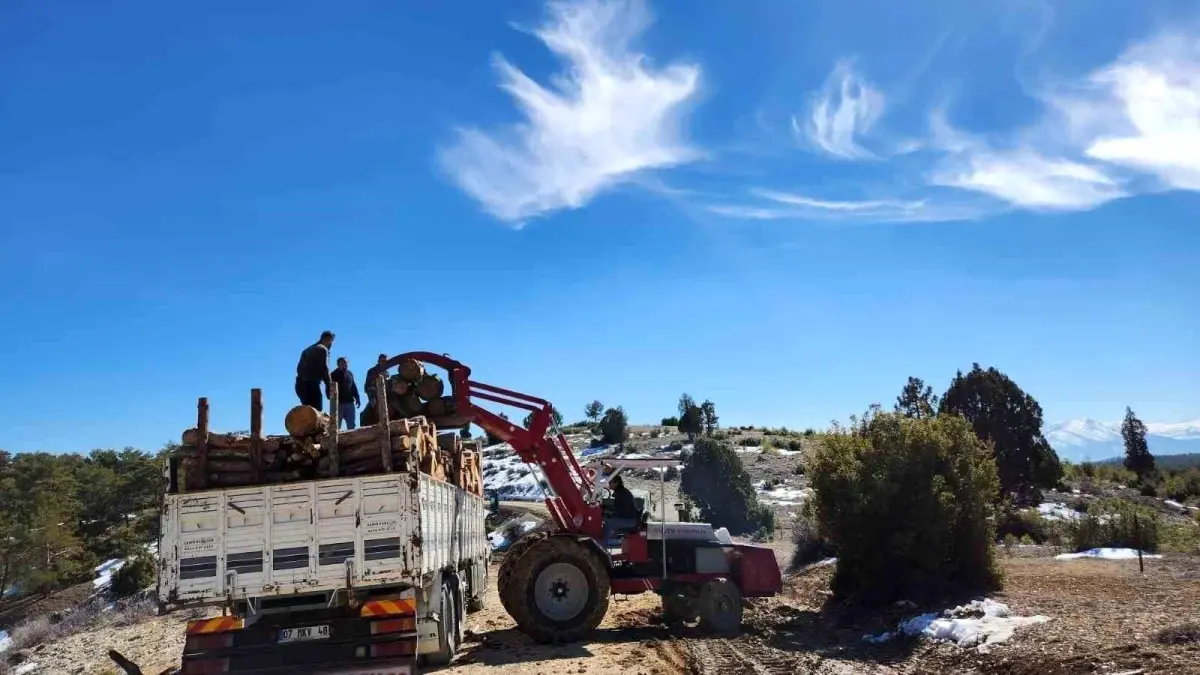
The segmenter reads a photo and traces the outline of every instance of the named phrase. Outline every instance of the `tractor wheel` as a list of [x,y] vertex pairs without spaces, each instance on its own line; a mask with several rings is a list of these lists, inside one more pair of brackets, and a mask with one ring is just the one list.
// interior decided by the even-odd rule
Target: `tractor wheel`
[[698,615],[698,610],[694,599],[684,595],[670,594],[662,596],[662,607],[663,619],[668,623],[690,622],[696,619]]
[[502,605],[507,613],[512,617],[513,613],[511,606],[514,594],[511,582],[513,571],[516,567],[517,561],[535,544],[547,538],[549,533],[535,533],[525,536],[512,545],[505,554],[498,571],[497,584],[498,594]]
[[510,611],[520,630],[540,643],[564,643],[578,640],[598,626],[608,610],[610,582],[607,570],[596,553],[573,538],[559,536],[543,539],[526,551],[517,562],[511,576]]
[[737,633],[740,628],[743,614],[743,605],[741,593],[733,583],[727,580],[717,580],[708,582],[702,587],[698,604],[700,623],[700,628],[711,633],[726,635]]

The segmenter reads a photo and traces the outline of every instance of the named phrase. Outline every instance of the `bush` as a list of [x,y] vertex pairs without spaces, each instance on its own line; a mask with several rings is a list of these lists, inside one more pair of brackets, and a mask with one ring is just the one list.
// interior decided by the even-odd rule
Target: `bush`
[[750,477],[734,449],[728,444],[705,438],[696,442],[692,454],[686,461],[682,472],[681,491],[694,504],[699,507],[701,519],[717,527],[727,527],[732,535],[753,532],[762,527],[774,528],[774,513],[759,504]]
[[1081,518],[1068,524],[1068,532],[1073,548],[1077,551],[1106,547],[1127,548],[1140,548],[1144,551],[1153,552],[1158,549],[1158,534],[1160,523],[1157,514],[1127,502],[1108,502],[1094,505],[1090,512]]
[[968,423],[956,414],[917,419],[874,410],[849,429],[834,428],[814,454],[809,470],[819,528],[837,548],[839,564],[832,583],[835,597],[871,604],[888,603],[903,598],[921,602],[950,592],[991,590],[999,585],[1000,575],[994,557],[993,504],[999,492],[998,474],[990,449],[979,440]]
[[831,542],[821,534],[819,525],[807,503],[795,523],[793,531],[793,540],[794,548],[791,563],[793,570],[835,555],[834,549]]
[[804,436],[809,438],[814,437],[816,433],[814,429],[810,428],[807,428],[804,432]]
[[1200,468],[1192,468],[1182,472],[1170,472],[1164,483],[1164,491],[1167,497],[1180,502],[1184,502],[1192,497],[1200,497]]
[[678,479],[680,474],[679,469],[674,466],[670,466],[665,469],[663,473],[663,481],[673,481]]
[[618,406],[617,407],[606,410],[599,424],[603,442],[609,444],[623,443],[626,439],[628,434],[628,426],[627,417],[622,407]]
[[996,533],[998,537],[1004,538],[1012,536],[1018,539],[1028,537],[1035,543],[1040,544],[1046,542],[1049,537],[1051,527],[1047,520],[1034,511],[1017,510],[1007,503],[997,516]]
[[800,439],[794,438],[788,440],[787,445],[787,450],[794,452],[799,452],[803,450],[804,446],[803,442]]
[[764,443],[764,439],[761,437],[744,437],[737,440],[738,444],[743,447],[761,447]]
[[155,584],[157,567],[154,558],[146,554],[140,554],[125,562],[112,576],[111,589],[112,593],[118,597],[126,597],[150,587]]

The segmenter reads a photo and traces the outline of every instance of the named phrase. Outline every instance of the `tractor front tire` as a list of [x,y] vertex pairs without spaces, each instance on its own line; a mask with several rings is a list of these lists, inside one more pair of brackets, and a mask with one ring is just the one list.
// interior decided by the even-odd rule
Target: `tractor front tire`
[[720,635],[734,635],[740,630],[743,613],[742,595],[736,585],[726,579],[706,582],[701,589],[698,606],[701,630]]
[[521,631],[539,643],[567,643],[577,641],[597,627],[604,618],[609,604],[610,582],[607,569],[593,550],[571,537],[558,536],[542,539],[528,549],[516,562],[510,578],[509,611]]
[[518,561],[531,548],[536,544],[548,538],[549,534],[544,532],[530,534],[513,543],[505,553],[498,571],[497,580],[497,588],[500,601],[505,610],[510,616],[514,616],[511,606],[513,601],[514,593],[512,581],[512,576]]

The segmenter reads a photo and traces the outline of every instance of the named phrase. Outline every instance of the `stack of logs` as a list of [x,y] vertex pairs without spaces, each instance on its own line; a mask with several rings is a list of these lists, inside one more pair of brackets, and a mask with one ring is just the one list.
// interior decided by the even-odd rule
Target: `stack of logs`
[[[263,436],[261,432],[261,390],[253,389],[251,395],[251,435],[220,434],[208,432],[208,403],[203,397],[199,402],[197,427],[183,432],[181,446],[175,451],[177,483],[181,491],[188,491],[418,470],[436,479],[449,481],[476,495],[483,496],[479,443],[464,443],[456,432],[438,434],[435,425],[423,416],[417,414],[390,421],[386,416],[371,426],[338,432],[335,419],[311,407],[295,406],[284,419],[288,435]],[[337,410],[337,392],[330,401],[332,410]]]
[[[445,395],[445,385],[437,374],[426,372],[422,363],[409,359],[401,362],[397,368],[398,373],[386,378],[385,383],[387,415],[391,418],[404,418],[420,416],[435,420],[443,419],[457,414],[457,404],[453,396]],[[376,382],[372,380],[377,375],[373,369],[367,375],[367,386],[371,388],[372,400],[360,415],[360,424],[364,426],[377,424],[379,417],[375,402],[381,400]]]

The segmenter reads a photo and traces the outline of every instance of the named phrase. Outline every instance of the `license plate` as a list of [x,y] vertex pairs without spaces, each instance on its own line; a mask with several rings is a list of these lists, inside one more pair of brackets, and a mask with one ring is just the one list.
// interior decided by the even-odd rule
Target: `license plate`
[[317,626],[290,628],[280,630],[279,635],[278,642],[283,643],[300,641],[328,639],[330,636],[330,629],[328,625],[319,625]]

